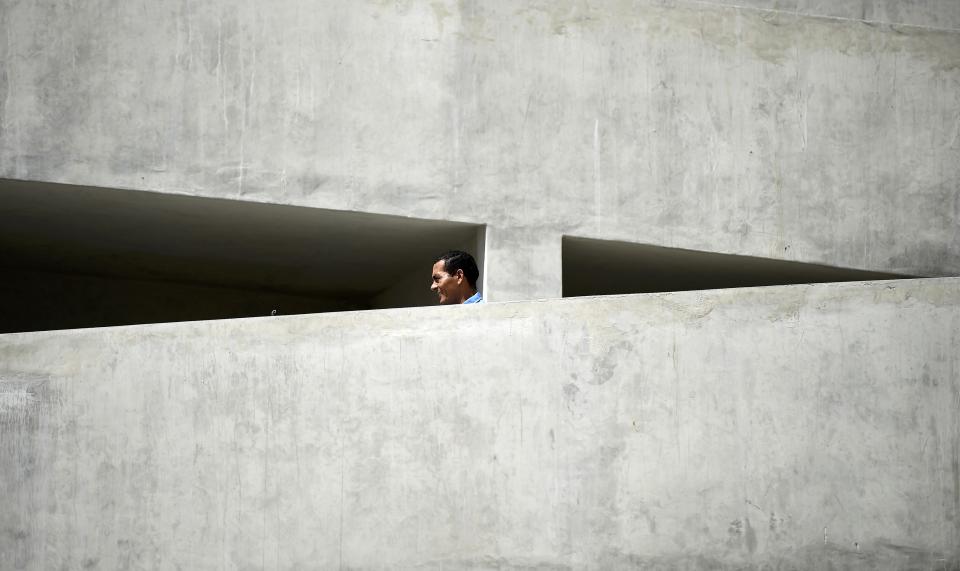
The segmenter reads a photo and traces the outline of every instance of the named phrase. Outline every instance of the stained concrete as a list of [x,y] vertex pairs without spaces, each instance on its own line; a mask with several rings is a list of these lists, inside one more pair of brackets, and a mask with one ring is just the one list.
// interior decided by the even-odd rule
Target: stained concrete
[[960,274],[960,204],[956,181],[960,179],[960,40],[956,2],[800,1],[701,2],[652,0],[584,2],[429,1],[306,2],[286,0],[262,4],[225,0],[197,5],[133,1],[67,3],[44,0],[0,5],[0,125],[0,177],[250,200],[487,224],[487,298],[505,300],[560,296],[561,236],[570,235],[916,275]]
[[957,565],[960,540],[960,278],[799,286],[361,312],[8,335],[0,336],[0,563],[3,569],[106,568],[417,568],[541,569],[618,568],[941,569]]
[[817,17],[846,19],[871,24],[877,23],[954,30],[960,30],[960,3],[953,0],[678,0],[679,2],[704,3],[769,11],[779,11]]

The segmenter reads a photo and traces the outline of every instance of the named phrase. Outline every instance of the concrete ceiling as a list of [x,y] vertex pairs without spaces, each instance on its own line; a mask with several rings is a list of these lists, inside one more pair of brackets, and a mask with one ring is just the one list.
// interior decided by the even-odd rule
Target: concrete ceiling
[[460,223],[227,200],[0,179],[0,266],[113,277],[173,281],[324,296],[370,297],[419,269],[423,270],[425,288],[434,256],[447,249],[475,243],[479,226]]

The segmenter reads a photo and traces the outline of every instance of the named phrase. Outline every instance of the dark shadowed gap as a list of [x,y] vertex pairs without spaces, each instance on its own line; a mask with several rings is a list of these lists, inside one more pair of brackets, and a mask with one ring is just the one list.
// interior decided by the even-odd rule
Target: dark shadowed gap
[[429,290],[431,266],[436,255],[451,248],[474,252],[482,271],[484,227],[472,224],[219,199],[0,179],[0,333],[175,321],[215,319],[363,309],[433,305],[438,301]]
[[793,284],[873,280],[902,279],[910,276],[746,256],[732,255],[632,243],[565,236],[562,242],[563,297],[568,297],[712,289]]

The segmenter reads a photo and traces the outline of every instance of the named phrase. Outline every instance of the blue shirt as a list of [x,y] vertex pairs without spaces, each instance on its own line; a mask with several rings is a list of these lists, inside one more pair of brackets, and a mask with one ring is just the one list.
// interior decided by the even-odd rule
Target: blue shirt
[[472,304],[484,302],[483,301],[482,297],[479,291],[472,296],[463,302],[463,304]]

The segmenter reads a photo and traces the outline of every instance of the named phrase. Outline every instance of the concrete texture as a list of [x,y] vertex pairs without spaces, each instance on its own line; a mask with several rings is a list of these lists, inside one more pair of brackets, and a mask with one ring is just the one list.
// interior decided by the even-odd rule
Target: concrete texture
[[960,274],[960,137],[960,18],[955,0],[928,2],[765,0],[719,3],[653,0],[584,2],[428,1],[308,2],[285,0],[263,4],[226,0],[199,5],[133,1],[68,3],[43,0],[0,5],[0,177],[211,196],[487,224],[487,297],[496,301],[560,296],[560,236],[572,235],[908,274],[941,276]]
[[784,12],[816,17],[848,19],[870,24],[878,23],[955,30],[960,30],[960,4],[954,0],[678,0],[691,4],[714,4],[732,7]]
[[517,569],[612,568],[942,569],[957,566],[960,539],[960,279],[817,285],[361,312],[8,335],[0,338],[0,569],[110,568],[220,569],[441,568]]

